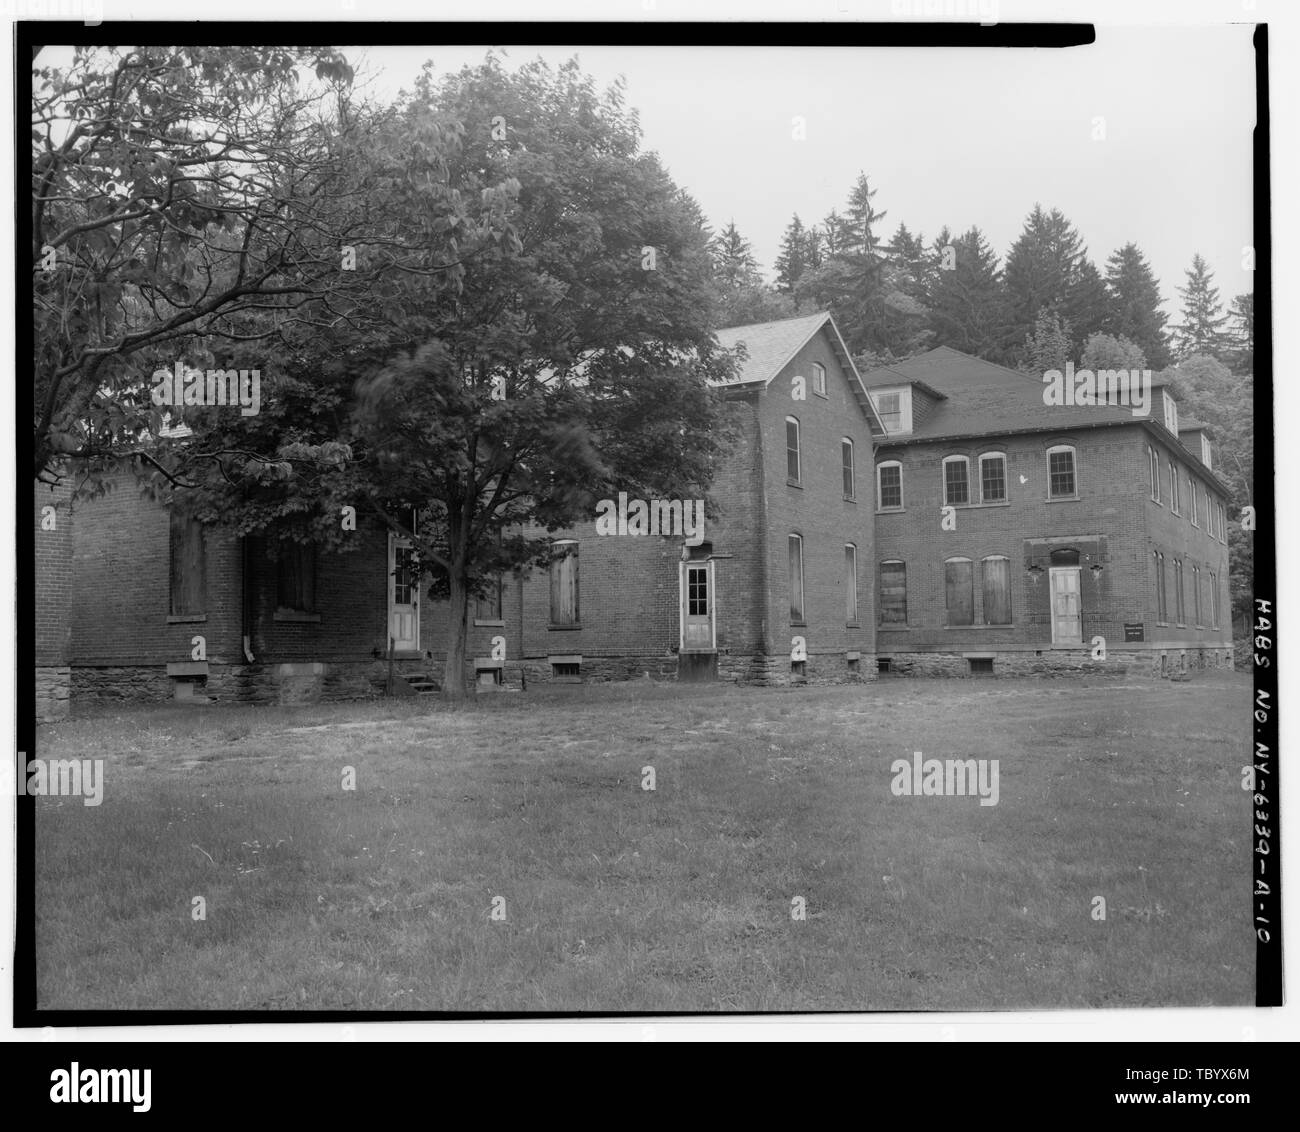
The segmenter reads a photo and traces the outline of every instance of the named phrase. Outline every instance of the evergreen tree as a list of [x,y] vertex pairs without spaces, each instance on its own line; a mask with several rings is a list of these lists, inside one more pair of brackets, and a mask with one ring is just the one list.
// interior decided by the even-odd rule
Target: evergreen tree
[[1063,321],[1069,321],[1069,314],[1086,313],[1091,304],[1089,293],[1093,284],[1081,267],[1085,257],[1081,239],[1076,229],[1058,209],[1046,212],[1036,203],[1020,235],[1009,252],[1004,273],[1009,313],[1016,338],[1024,337],[1026,342],[1037,333],[1038,313],[1044,309],[1059,312]]
[[1231,338],[1235,348],[1231,356],[1232,368],[1238,373],[1253,374],[1254,368],[1253,345],[1254,341],[1253,320],[1253,291],[1235,296],[1228,314],[1232,324]]
[[1089,259],[1081,257],[1077,265],[1075,278],[1071,281],[1062,313],[1073,329],[1073,344],[1076,350],[1081,349],[1088,337],[1104,329],[1108,319],[1109,307],[1105,283],[1099,271]]
[[889,244],[890,259],[899,270],[900,285],[905,293],[923,303],[927,298],[929,269],[923,237],[919,233],[913,237],[904,222],[900,224]]
[[1156,369],[1163,369],[1170,363],[1166,326],[1167,316],[1162,310],[1159,284],[1144,256],[1136,244],[1130,242],[1113,253],[1107,262],[1106,277],[1108,316],[1103,328],[1109,335],[1130,340],[1142,349],[1149,365]]
[[777,288],[781,293],[792,294],[801,277],[810,266],[809,259],[810,236],[815,240],[815,233],[807,230],[796,213],[783,234],[779,253],[775,263]]
[[1007,354],[1007,311],[997,256],[987,244],[979,228],[973,227],[956,241],[951,240],[946,231],[940,237],[948,242],[938,248],[951,245],[954,252],[953,270],[936,270],[929,296],[929,327],[934,332],[934,345],[943,345],[990,360],[1001,361]]
[[1194,255],[1191,268],[1186,272],[1187,286],[1177,289],[1183,300],[1181,325],[1175,329],[1175,349],[1179,360],[1198,354],[1216,356],[1224,347],[1223,327],[1228,317],[1223,314],[1219,290],[1213,284],[1213,275],[1204,259],[1198,254]]
[[733,220],[712,240],[710,248],[715,278],[722,288],[733,289],[758,285],[762,282],[757,263],[752,253],[752,246],[739,232]]

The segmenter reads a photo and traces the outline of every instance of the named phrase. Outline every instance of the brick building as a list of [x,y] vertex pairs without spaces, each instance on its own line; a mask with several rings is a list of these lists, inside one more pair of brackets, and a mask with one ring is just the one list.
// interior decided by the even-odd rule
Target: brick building
[[[654,677],[775,682],[874,679],[878,671],[952,674],[1082,669],[1159,671],[1231,662],[1225,487],[1215,474],[1205,426],[1178,418],[1174,399],[1157,383],[1146,417],[1122,407],[1048,404],[1039,381],[943,347],[860,377],[828,313],[719,331],[723,346],[745,345],[746,360],[719,393],[738,439],[714,483],[702,529],[638,534],[635,518],[617,534],[596,520],[552,535],[558,556],[548,569],[503,579],[491,597],[471,605],[466,669],[481,684],[520,686],[529,681]],[[446,603],[421,600],[407,545],[382,530],[361,528],[352,552],[317,556],[309,548],[272,560],[262,539],[206,529],[143,500],[128,478],[102,498],[78,506],[74,521],[38,547],[38,644],[38,667],[70,673],[77,701],[195,697],[272,702],[364,696],[441,679],[446,636]],[[686,501],[643,501],[658,520],[687,518]],[[637,514],[638,500],[608,502],[625,517]]]
[[1054,404],[1043,382],[944,347],[863,376],[890,435],[877,446],[877,582],[882,599],[876,646],[881,670],[911,673],[1013,672],[1136,667],[1154,671],[1232,664],[1225,486],[1215,474],[1205,425],[1179,420],[1176,400],[1158,379],[1150,384],[1147,411],[1131,403],[1111,404]]
[[[718,391],[740,438],[710,492],[712,505],[699,534],[602,534],[595,521],[553,535],[564,555],[547,571],[502,579],[495,595],[472,606],[466,664],[479,682],[520,686],[526,681],[632,677],[730,678],[771,682],[842,679],[859,671],[874,675],[872,445],[883,429],[829,314],[721,331],[723,345],[745,342],[748,356],[735,380]],[[104,497],[78,506],[71,664],[75,694],[82,702],[187,697],[283,702],[376,694],[389,686],[390,645],[397,692],[443,676],[447,604],[421,600],[406,544],[381,530],[360,528],[353,552],[315,555],[309,548],[273,560],[262,540],[208,529],[142,499],[128,476]]]

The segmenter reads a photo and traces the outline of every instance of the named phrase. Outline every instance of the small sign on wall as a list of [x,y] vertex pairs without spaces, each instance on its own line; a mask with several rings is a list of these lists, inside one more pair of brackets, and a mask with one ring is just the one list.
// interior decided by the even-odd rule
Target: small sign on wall
[[1141,642],[1145,640],[1144,631],[1144,624],[1140,622],[1138,623],[1124,623],[1124,640],[1127,642]]

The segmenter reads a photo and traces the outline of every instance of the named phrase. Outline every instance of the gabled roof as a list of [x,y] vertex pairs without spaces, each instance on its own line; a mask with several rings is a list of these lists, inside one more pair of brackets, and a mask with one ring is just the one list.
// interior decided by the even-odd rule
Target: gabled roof
[[886,433],[849,352],[829,311],[789,319],[724,328],[715,333],[719,344],[728,350],[743,343],[747,354],[735,379],[728,382],[711,382],[715,387],[768,386],[816,334],[826,329],[831,346],[848,377],[850,385],[874,435],[884,437]]
[[[867,388],[899,384],[901,380],[922,382],[939,391],[943,398],[924,421],[906,435],[893,435],[881,445],[900,445],[935,440],[1014,434],[1024,432],[1068,432],[1086,428],[1139,424],[1169,440],[1156,404],[1152,403],[1146,416],[1137,416],[1125,405],[1047,405],[1044,401],[1042,380],[944,346],[903,361],[870,371],[862,378]],[[1180,444],[1186,458],[1200,465],[1199,454]],[[1205,472],[1223,486],[1211,468]],[[1152,388],[1164,384],[1153,377]],[[1182,430],[1194,427],[1183,421]]]

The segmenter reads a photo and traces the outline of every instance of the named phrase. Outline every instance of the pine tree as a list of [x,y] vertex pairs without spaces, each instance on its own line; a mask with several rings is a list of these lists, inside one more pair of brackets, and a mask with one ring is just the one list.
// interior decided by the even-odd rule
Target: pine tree
[[869,261],[874,262],[885,258],[875,232],[876,225],[888,215],[884,212],[876,212],[872,201],[878,191],[870,188],[868,176],[860,172],[850,194],[844,219],[843,239],[839,249],[840,254],[858,255]]
[[1057,311],[1066,322],[1072,307],[1085,308],[1090,281],[1082,271],[1082,264],[1086,258],[1079,233],[1059,210],[1045,211],[1036,203],[1020,235],[1009,252],[1004,273],[1009,313],[1016,338],[1031,338],[1037,331],[1037,316],[1042,309]]
[[715,279],[723,288],[734,289],[757,285],[762,281],[750,243],[739,232],[733,220],[713,239],[710,247],[713,263]]
[[1104,329],[1108,319],[1109,307],[1105,283],[1100,273],[1092,262],[1084,256],[1077,262],[1075,278],[1070,283],[1062,313],[1074,331],[1072,343],[1077,353],[1091,335]]
[[1204,259],[1197,253],[1193,257],[1192,266],[1186,273],[1187,286],[1177,289],[1183,300],[1181,325],[1175,329],[1175,350],[1180,361],[1196,354],[1216,355],[1224,346],[1223,327],[1228,317],[1223,314],[1219,290],[1213,284],[1213,275]]
[[810,235],[815,241],[815,234],[806,229],[796,213],[783,234],[779,253],[775,262],[777,290],[787,294],[793,293],[802,275],[812,266],[809,261]]
[[1144,256],[1136,244],[1130,242],[1113,253],[1107,262],[1106,279],[1108,314],[1104,327],[1105,332],[1117,338],[1127,338],[1141,348],[1149,365],[1158,370],[1164,369],[1171,361],[1165,327],[1167,316],[1162,309],[1159,284]]
[[950,270],[936,270],[928,299],[930,309],[928,324],[933,333],[935,345],[942,345],[994,361],[1001,361],[1007,354],[1008,340],[1007,309],[997,257],[977,227],[973,227],[954,242],[945,230],[936,249],[952,246],[954,267]]
[[889,252],[892,262],[897,266],[902,289],[912,297],[922,302],[927,298],[929,269],[923,237],[919,233],[913,237],[904,222],[900,224],[889,244]]
[[1253,291],[1235,296],[1228,315],[1232,323],[1231,336],[1236,348],[1231,359],[1233,371],[1243,374],[1253,374],[1254,370],[1253,346],[1254,342],[1253,313]]

